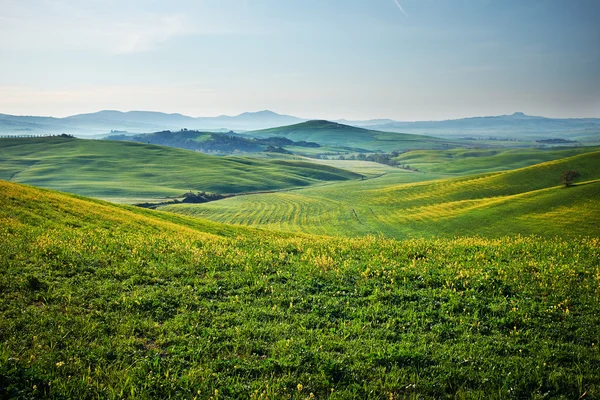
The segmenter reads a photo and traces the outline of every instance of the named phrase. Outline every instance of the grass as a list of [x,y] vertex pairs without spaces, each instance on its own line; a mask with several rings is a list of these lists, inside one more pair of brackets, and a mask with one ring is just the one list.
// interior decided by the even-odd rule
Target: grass
[[113,200],[126,201],[142,198],[158,198],[168,196],[179,196],[188,191],[205,191],[219,193],[236,193],[279,189],[305,186],[325,181],[355,179],[361,176],[351,172],[330,167],[301,161],[264,160],[240,157],[216,157],[179,149],[125,142],[101,141],[54,137],[23,139],[0,139],[0,179],[23,183],[94,197]]
[[600,396],[600,360],[598,327],[600,323],[600,243],[597,238],[569,239],[529,237],[430,239],[399,241],[372,236],[356,239],[284,234],[229,226],[172,214],[127,207],[0,181],[0,397],[33,398],[275,398],[387,399],[394,398],[565,398],[596,398]]
[[[396,238],[419,237],[481,235],[492,237],[521,233],[548,236],[597,235],[600,224],[600,167],[600,151],[586,153],[509,171],[468,176],[449,179],[434,173],[418,173],[399,171],[368,180],[345,182],[284,193],[235,197],[210,204],[168,206],[165,210],[201,217],[220,222],[278,230],[349,236],[381,233]],[[578,170],[582,175],[579,181],[589,183],[566,189],[560,186],[560,174],[565,169]]]
[[571,148],[528,148],[508,149],[504,148],[484,149],[460,149],[416,151],[410,151],[402,154],[394,159],[399,163],[410,166],[424,172],[429,172],[462,175],[502,171],[525,167],[544,162],[599,150],[599,147],[573,147]]

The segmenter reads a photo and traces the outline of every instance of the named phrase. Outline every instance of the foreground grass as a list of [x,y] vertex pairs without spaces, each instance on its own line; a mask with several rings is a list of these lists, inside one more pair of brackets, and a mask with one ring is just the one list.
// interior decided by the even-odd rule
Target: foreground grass
[[216,157],[185,150],[136,143],[77,139],[56,137],[40,138],[0,139],[0,179],[121,202],[136,202],[140,199],[163,198],[167,196],[179,196],[188,191],[205,191],[219,193],[234,193],[281,189],[306,186],[325,181],[356,179],[361,175],[332,167],[294,160],[265,160],[240,157]]
[[282,235],[221,225],[168,214],[115,206],[0,181],[0,397],[37,398],[270,398],[373,398],[594,398],[600,396],[600,266],[600,243],[597,238],[565,240],[515,237],[492,240],[478,238],[397,241],[374,237],[354,239]]

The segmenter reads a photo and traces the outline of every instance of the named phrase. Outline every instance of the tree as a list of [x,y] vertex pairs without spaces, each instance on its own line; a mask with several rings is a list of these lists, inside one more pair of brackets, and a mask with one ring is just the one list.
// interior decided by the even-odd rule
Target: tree
[[580,173],[578,171],[570,170],[566,170],[562,172],[561,179],[561,183],[566,187],[567,187],[571,186],[573,182],[576,178],[580,177]]

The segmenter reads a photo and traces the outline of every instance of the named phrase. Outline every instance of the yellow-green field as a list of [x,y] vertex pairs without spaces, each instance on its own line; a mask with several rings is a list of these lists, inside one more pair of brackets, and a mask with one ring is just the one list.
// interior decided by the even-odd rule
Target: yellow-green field
[[99,198],[132,203],[140,199],[155,199],[170,196],[179,196],[188,191],[204,191],[218,193],[234,193],[281,189],[306,186],[326,181],[354,179],[361,177],[351,172],[317,164],[293,160],[266,160],[241,157],[217,157],[179,149],[134,143],[54,137],[44,138],[0,139],[0,179],[23,183]]
[[[352,181],[305,189],[287,193],[241,196],[207,204],[167,206],[164,210],[202,217],[220,222],[279,230],[355,236],[380,233],[397,238],[416,237],[481,235],[495,237],[512,234],[535,234],[547,236],[597,235],[600,222],[600,151],[590,152],[509,171],[452,178],[439,179],[441,175],[430,173],[397,172],[366,180]],[[568,169],[578,170],[582,175],[577,184],[568,188],[561,187],[560,178],[562,171]]]
[[520,148],[512,149],[502,148],[480,149],[421,150],[417,150],[404,153],[394,159],[399,163],[417,169],[422,172],[429,172],[460,175],[501,171],[525,167],[544,162],[599,150],[599,147],[581,147],[555,148]]
[[400,241],[371,236],[356,239],[284,234],[225,225],[177,215],[123,206],[0,181],[0,398],[85,398],[132,399],[175,398],[330,399],[467,398],[488,399],[597,398],[600,394],[600,265],[600,241],[596,238],[547,239],[538,237],[427,239]]

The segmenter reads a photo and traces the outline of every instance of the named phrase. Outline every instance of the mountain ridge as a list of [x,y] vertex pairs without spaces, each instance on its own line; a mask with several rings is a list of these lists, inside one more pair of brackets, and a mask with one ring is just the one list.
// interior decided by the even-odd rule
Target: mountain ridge
[[[261,130],[286,126],[319,119],[302,118],[266,110],[247,112],[236,115],[222,115],[214,117],[193,117],[178,113],[165,113],[158,111],[133,110],[129,111],[109,110],[102,110],[94,113],[77,114],[61,118],[46,116],[20,116],[0,113],[0,135],[29,135],[66,133],[84,137],[106,134],[112,131],[124,131],[132,133],[145,133],[168,130],[194,129],[198,130],[227,131],[233,130],[239,132]],[[496,136],[531,139],[548,138],[564,138],[575,139],[582,138],[600,140],[600,118],[553,118],[529,115],[519,111],[512,114],[492,116],[477,116],[465,118],[436,121],[398,121],[390,119],[355,120],[337,119],[332,122],[378,131],[458,137],[473,135],[484,136]]]

